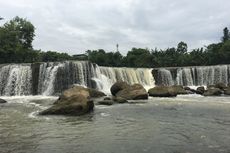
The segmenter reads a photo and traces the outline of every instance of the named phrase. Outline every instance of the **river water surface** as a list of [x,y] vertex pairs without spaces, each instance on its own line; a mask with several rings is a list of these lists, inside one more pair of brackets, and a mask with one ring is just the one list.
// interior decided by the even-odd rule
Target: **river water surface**
[[146,153],[226,153],[230,153],[230,97],[205,97],[193,95],[187,96],[179,96],[175,98],[152,98],[146,101],[137,101],[141,103],[120,104],[109,106],[100,106],[96,105],[94,112],[88,115],[77,117],[53,116],[37,116],[38,112],[50,106],[58,97],[0,97],[7,100],[8,104],[0,104],[0,153]]

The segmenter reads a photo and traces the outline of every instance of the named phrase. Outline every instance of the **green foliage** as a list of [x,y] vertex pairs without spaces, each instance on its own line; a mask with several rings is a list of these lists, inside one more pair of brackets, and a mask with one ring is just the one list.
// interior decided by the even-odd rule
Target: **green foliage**
[[0,63],[10,63],[43,62],[52,62],[70,60],[88,60],[101,66],[130,67],[165,67],[188,66],[205,65],[226,64],[230,64],[230,36],[229,31],[227,27],[223,29],[223,35],[221,38],[222,42],[211,44],[204,48],[193,49],[192,51],[188,52],[188,47],[186,43],[182,41],[178,43],[177,48],[173,47],[162,50],[156,49],[152,50],[140,48],[132,48],[125,57],[119,52],[107,52],[103,49],[95,50],[89,50],[84,54],[78,54],[70,56],[66,53],[59,53],[54,51],[50,51],[44,52],[40,50],[34,50],[32,44],[35,34],[34,35],[35,30],[34,26],[30,22],[22,18],[16,17],[11,20],[0,27]]
[[106,53],[103,49],[98,49],[100,50],[92,50],[94,51],[89,50],[86,52],[88,56],[88,60],[94,63],[97,63],[98,65],[105,66],[118,66],[116,67],[122,66],[122,60],[123,56],[118,52],[110,52]]
[[188,48],[186,43],[182,42],[180,42],[177,47],[177,52],[181,53],[182,54],[183,54],[187,52],[187,48]]
[[34,32],[34,27],[30,22],[25,19],[19,18],[20,17],[16,17],[10,21],[6,23],[1,27],[0,28],[0,51],[1,55],[0,60],[1,63],[20,62],[32,62],[33,60],[34,53],[32,53],[32,42],[35,35]]

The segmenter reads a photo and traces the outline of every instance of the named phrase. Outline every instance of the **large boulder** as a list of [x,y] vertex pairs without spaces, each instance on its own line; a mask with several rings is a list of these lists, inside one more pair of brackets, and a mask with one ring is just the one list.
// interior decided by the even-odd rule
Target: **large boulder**
[[96,89],[87,88],[80,86],[73,86],[73,87],[64,91],[59,98],[54,104],[54,105],[46,110],[43,111],[39,114],[44,115],[82,115],[87,113],[93,110],[94,106],[94,104],[92,100],[89,99],[92,98],[97,98],[105,96],[106,95],[102,92],[95,90]]
[[156,87],[149,89],[148,94],[149,92],[149,96],[156,97],[176,97],[177,95],[177,94],[174,89],[174,88],[167,86],[156,86]]
[[125,88],[116,93],[116,96],[119,97],[123,98],[127,100],[133,100],[148,99],[148,94],[144,87],[142,85],[138,84],[133,84],[135,85],[128,86]]
[[129,87],[129,86],[126,82],[122,81],[118,81],[120,82],[116,82],[115,85],[114,83],[110,89],[112,95],[115,96],[119,91]]
[[203,95],[206,96],[219,96],[224,92],[222,90],[218,88],[215,88],[211,87],[213,88],[208,88],[204,93]]
[[93,110],[94,106],[94,105],[93,101],[88,99],[85,95],[81,94],[75,94],[77,95],[72,95],[68,97],[65,97],[59,98],[58,102],[54,103],[56,104],[46,110],[43,111],[39,114],[42,115],[82,115],[87,113]]
[[0,99],[0,103],[7,103],[7,101],[3,99]]

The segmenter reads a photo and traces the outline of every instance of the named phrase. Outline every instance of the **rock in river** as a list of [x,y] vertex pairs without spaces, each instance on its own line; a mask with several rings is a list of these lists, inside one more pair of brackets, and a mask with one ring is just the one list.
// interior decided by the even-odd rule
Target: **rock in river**
[[176,97],[177,95],[177,94],[174,89],[174,88],[167,86],[156,86],[156,87],[149,89],[148,94],[149,92],[149,96],[156,97]]
[[75,86],[71,88],[64,91],[57,101],[54,104],[54,105],[46,110],[43,111],[39,114],[44,115],[82,115],[88,113],[92,111],[94,107],[94,104],[92,100],[89,99],[92,98],[104,96],[104,93],[101,92],[94,89],[86,88],[78,86]]
[[0,104],[3,103],[7,103],[7,101],[3,99],[0,99]]

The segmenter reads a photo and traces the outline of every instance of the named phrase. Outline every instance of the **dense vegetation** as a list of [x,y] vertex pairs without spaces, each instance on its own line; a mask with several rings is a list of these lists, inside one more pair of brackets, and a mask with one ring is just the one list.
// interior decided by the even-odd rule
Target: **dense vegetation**
[[56,61],[73,60],[88,60],[99,65],[104,66],[114,66],[119,67],[123,66],[130,67],[151,67],[186,66],[207,65],[226,64],[230,64],[230,35],[229,31],[227,27],[223,29],[223,37],[221,38],[221,42],[211,44],[204,48],[200,48],[194,49],[189,52],[187,44],[183,42],[178,43],[177,47],[168,48],[163,50],[161,49],[153,49],[133,48],[124,56],[118,52],[107,52],[102,49],[96,50],[89,50],[84,54],[71,56],[66,53],[62,53],[51,51],[43,52],[45,51],[37,50],[33,49],[32,42],[34,38],[35,34],[35,29],[32,23],[23,18],[15,17],[15,18],[6,23],[0,27],[0,63],[16,63],[39,62],[52,62]]

